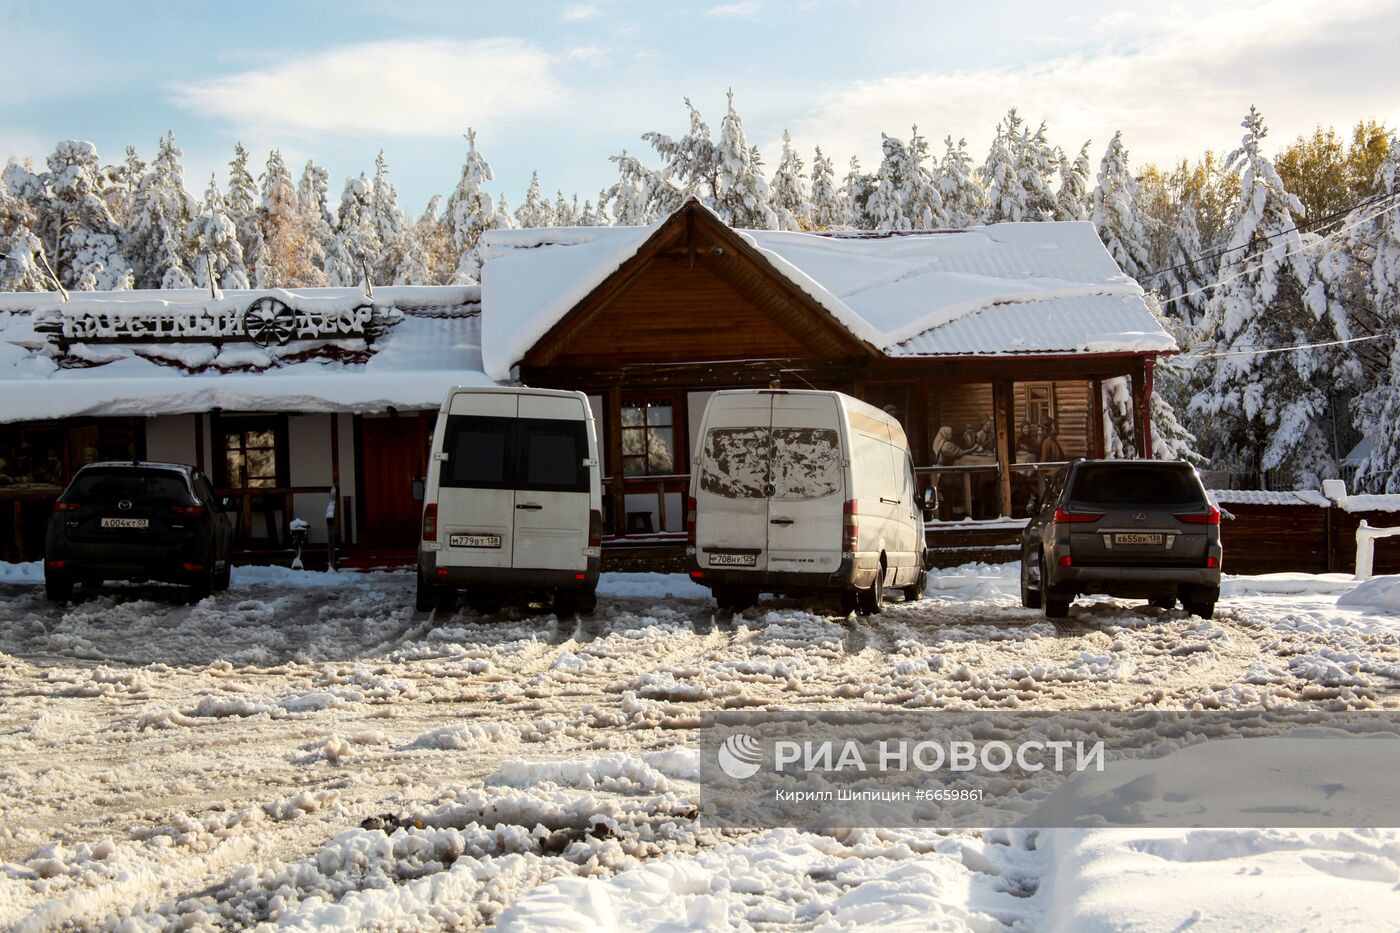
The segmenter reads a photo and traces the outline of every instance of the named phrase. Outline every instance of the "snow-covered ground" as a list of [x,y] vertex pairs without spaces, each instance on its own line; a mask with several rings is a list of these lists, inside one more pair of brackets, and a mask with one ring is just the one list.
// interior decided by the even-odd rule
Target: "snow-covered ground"
[[628,929],[801,926],[972,929],[1400,929],[1400,833],[1350,830],[895,830],[723,832],[695,824],[698,712],[709,709],[1227,708],[1306,704],[1336,709],[1400,706],[1400,628],[1393,577],[1357,587],[1348,576],[1233,577],[1213,621],[1118,600],[1082,599],[1062,626],[1018,606],[1015,565],[937,571],[922,603],[893,603],[869,624],[816,603],[766,602],[740,617],[716,619],[706,594],[683,577],[605,575],[597,616],[564,622],[540,612],[413,614],[409,573],[319,574],[268,568],[235,570],[232,589],[193,606],[175,605],[160,587],[111,588],[60,609],[44,602],[36,565],[0,565],[0,927],[22,930],[97,928],[120,930],[248,928],[453,929],[495,922],[507,928]]

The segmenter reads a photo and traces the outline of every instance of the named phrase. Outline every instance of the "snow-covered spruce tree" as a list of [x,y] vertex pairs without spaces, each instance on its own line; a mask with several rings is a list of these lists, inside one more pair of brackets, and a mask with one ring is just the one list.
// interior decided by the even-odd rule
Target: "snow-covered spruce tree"
[[1153,287],[1162,297],[1164,314],[1170,319],[1189,326],[1197,325],[1204,315],[1209,298],[1204,288],[1206,283],[1202,274],[1202,257],[1206,252],[1200,233],[1194,201],[1188,198],[1179,209],[1168,248],[1167,265],[1155,280],[1142,282],[1146,286]]
[[261,182],[260,226],[264,232],[261,252],[256,268],[257,286],[261,288],[313,286],[323,285],[327,282],[321,267],[323,257],[313,232],[313,220],[303,209],[290,175],[278,150],[274,149],[270,154]]
[[375,173],[370,193],[371,201],[371,218],[379,243],[379,250],[369,266],[377,281],[392,281],[396,275],[406,245],[404,241],[409,225],[398,203],[396,190],[390,179],[386,160],[382,149],[376,158]]
[[48,171],[37,178],[41,193],[36,219],[37,228],[31,231],[40,237],[60,279],[68,288],[78,290],[111,290],[131,287],[131,268],[120,247],[121,232],[103,198],[102,173],[95,146],[89,142],[69,140],[59,142],[47,161]]
[[1138,186],[1129,166],[1127,151],[1123,145],[1120,132],[1115,133],[1102,159],[1095,188],[1090,195],[1090,216],[1105,246],[1123,271],[1135,279],[1150,271],[1149,238],[1143,223],[1143,215],[1139,208]]
[[1045,220],[1054,220],[1057,212],[1057,204],[1054,183],[1063,154],[1048,142],[1046,124],[1042,121],[1033,135],[1026,126],[1023,130],[1014,148],[1022,185],[1027,192],[1027,204],[1031,216],[1026,219]]
[[329,254],[332,245],[335,218],[330,209],[328,192],[329,172],[309,159],[303,169],[297,188],[298,199],[303,210],[311,221],[313,234],[321,248],[324,256]]
[[652,171],[625,150],[620,155],[609,157],[618,167],[619,179],[606,193],[606,204],[610,205],[615,224],[623,226],[645,225],[654,222],[680,205],[685,195],[676,185]]
[[938,183],[948,226],[955,229],[961,229],[979,223],[985,211],[985,193],[974,172],[964,139],[960,139],[955,147],[952,136],[945,138],[946,151],[939,167]]
[[849,224],[849,204],[839,193],[834,176],[834,167],[830,159],[823,154],[821,147],[816,146],[811,175],[810,222],[813,228],[819,230],[841,229]]
[[578,226],[579,207],[576,194],[571,202],[565,199],[562,191],[557,189],[552,216],[552,225],[557,226]]
[[848,170],[838,193],[845,202],[850,225],[856,229],[869,230],[875,228],[867,208],[876,188],[876,176],[862,172],[858,158],[852,155]]
[[[713,209],[720,182],[720,154],[707,123],[688,98],[683,99],[689,113],[689,131],[677,140],[656,131],[644,132],[641,137],[656,150],[663,163],[657,177],[646,186],[655,200],[648,205],[648,211],[654,218],[668,214],[687,196],[696,196]],[[619,161],[619,171],[624,169]],[[618,224],[624,223],[619,216]],[[674,199],[674,204],[665,203]]]
[[1059,162],[1060,186],[1056,194],[1056,219],[1063,221],[1078,221],[1087,219],[1089,215],[1087,194],[1090,175],[1089,141],[1086,141],[1075,159],[1071,162],[1065,153],[1061,152]]
[[928,152],[927,142],[914,127],[908,147],[899,139],[882,134],[883,159],[877,174],[877,185],[867,204],[867,213],[877,231],[904,231],[916,229],[929,229],[945,225],[946,219],[943,202],[932,174],[923,164]]
[[722,123],[717,150],[718,172],[713,206],[717,214],[731,226],[738,228],[771,230],[778,228],[778,218],[770,203],[770,192],[762,170],[762,163],[756,148],[749,147],[743,131],[742,122],[733,105],[733,89],[727,92],[728,110]]
[[383,247],[376,221],[373,198],[373,184],[362,174],[356,178],[347,178],[337,210],[335,229],[330,249],[325,258],[325,267],[330,286],[348,287],[362,284],[367,277],[377,278],[377,266]]
[[263,239],[259,208],[260,198],[256,184],[248,169],[248,153],[240,142],[235,144],[234,156],[229,163],[229,181],[224,201],[227,213],[236,225],[239,242],[243,252],[245,267],[252,268],[257,264],[261,255]]
[[537,170],[532,175],[524,201],[514,214],[516,226],[522,228],[549,227],[554,225],[554,212],[552,207],[542,194]]
[[506,196],[503,193],[497,205],[495,214],[493,218],[496,229],[515,229],[516,227],[513,218],[513,214],[509,206]]
[[1400,332],[1400,140],[1392,140],[1387,154],[1376,172],[1375,196],[1382,199],[1356,208],[1343,225],[1347,238],[1345,252],[1357,335],[1390,334],[1391,338],[1356,344],[1363,367],[1362,391],[1352,402],[1358,429],[1374,445],[1358,472],[1358,482],[1368,489],[1386,493],[1400,493],[1400,389],[1400,355],[1394,335]]
[[453,284],[476,283],[481,261],[476,248],[482,234],[498,225],[496,208],[491,196],[482,188],[485,183],[493,180],[492,170],[477,148],[475,131],[469,127],[466,136],[469,145],[458,186],[448,198],[445,222],[451,231],[457,258],[457,267],[452,279]]
[[1342,305],[1331,294],[1318,270],[1316,252],[1307,248],[1293,218],[1300,202],[1288,192],[1261,147],[1268,129],[1254,107],[1242,123],[1245,131],[1241,146],[1226,161],[1241,172],[1241,193],[1217,279],[1219,283],[1201,329],[1217,354],[1197,368],[1202,384],[1191,403],[1191,413],[1200,420],[1209,417],[1207,438],[1211,459],[1258,472],[1279,471],[1284,480],[1301,487],[1316,487],[1322,478],[1336,475],[1338,452],[1332,421],[1346,394],[1354,390],[1358,373],[1354,356],[1346,347],[1312,345],[1344,339],[1350,334]]
[[[427,270],[427,278],[409,284],[443,284],[450,281],[457,267],[457,257],[450,230],[441,217],[443,199],[442,195],[434,195],[418,219],[409,230],[408,236],[415,240],[414,246],[422,251]],[[401,265],[394,278],[396,282],[403,278],[399,271],[403,268],[401,259]]]
[[192,247],[194,283],[203,288],[209,288],[211,269],[215,285],[224,288],[248,288],[250,284],[234,222],[227,212],[226,206],[215,177],[211,175],[210,181],[198,213],[186,228],[185,234]]
[[803,174],[804,164],[800,157],[792,146],[789,132],[785,130],[783,136],[783,146],[779,163],[775,170],[771,186],[772,207],[778,216],[779,229],[793,231],[809,229],[811,225],[810,200]]
[[981,222],[990,223],[1039,219],[1030,215],[1026,191],[1020,180],[1020,169],[1016,159],[1017,135],[1021,130],[1021,121],[1014,107],[1004,121],[999,123],[985,161],[979,171],[980,181],[985,193],[985,207]]
[[427,285],[434,284],[430,267],[431,262],[428,246],[422,239],[420,226],[416,225],[403,235],[399,252],[399,261],[391,282],[396,285]]
[[53,284],[43,269],[43,261],[47,261],[41,241],[31,230],[32,216],[25,201],[11,194],[6,184],[0,182],[0,291],[47,291],[53,289]]
[[157,153],[137,187],[132,206],[132,221],[127,234],[127,254],[132,261],[137,288],[188,288],[192,286],[193,257],[185,245],[184,235],[198,207],[185,189],[180,149],[175,145],[173,133],[168,133],[159,141]]

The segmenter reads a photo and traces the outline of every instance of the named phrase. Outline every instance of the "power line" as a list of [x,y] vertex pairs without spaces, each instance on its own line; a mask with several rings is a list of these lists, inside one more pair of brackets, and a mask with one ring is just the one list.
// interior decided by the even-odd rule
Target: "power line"
[[[1270,234],[1261,238],[1266,241],[1295,232],[1307,232],[1311,229],[1349,215],[1354,211],[1373,203],[1400,196],[1400,191],[1379,194],[1357,202],[1349,207],[1287,229]],[[1185,268],[1237,251],[1250,248],[1252,242],[1240,246],[1230,247],[1196,257],[1192,257],[1181,263],[1143,274],[1141,280],[1151,279],[1169,272]]]
[[1211,358],[1254,355],[1263,355],[1326,347],[1347,345],[1367,341],[1397,337],[1397,333],[1384,333],[1352,338],[1273,348],[1247,348],[1205,353],[1194,351],[1187,351],[1179,355],[1197,358]]

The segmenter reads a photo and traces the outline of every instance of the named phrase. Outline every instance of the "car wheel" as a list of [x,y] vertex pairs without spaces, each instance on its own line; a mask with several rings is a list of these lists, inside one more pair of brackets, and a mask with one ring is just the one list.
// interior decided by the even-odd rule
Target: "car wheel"
[[582,592],[578,599],[578,613],[585,615],[591,615],[596,611],[597,599],[596,589],[589,589]]
[[1170,610],[1176,608],[1177,598],[1174,596],[1160,596],[1149,599],[1149,605],[1155,608],[1165,610]]
[[1023,558],[1021,562],[1020,587],[1021,603],[1024,608],[1033,609],[1041,609],[1041,592],[1038,582],[1036,586],[1032,586],[1030,580],[1030,563],[1023,554]]
[[914,583],[903,588],[903,594],[905,602],[913,602],[921,600],[925,594],[926,584],[926,574],[921,568],[917,573],[916,579]]
[[1190,614],[1198,616],[1203,619],[1209,619],[1213,617],[1215,606],[1219,598],[1219,588],[1211,588],[1211,589],[1193,592],[1188,596],[1182,599],[1183,608]]
[[858,591],[857,600],[857,613],[867,616],[878,614],[882,611],[882,605],[884,597],[884,579],[885,569],[883,563],[879,568],[871,586],[864,590]]
[[851,613],[859,611],[859,591],[852,588],[840,591],[840,605],[842,614],[848,617]]
[[196,604],[211,595],[214,587],[214,573],[211,569],[208,573],[202,575],[187,586],[186,598],[191,605]]
[[578,592],[573,590],[556,590],[553,597],[552,606],[554,612],[561,620],[567,617],[572,617],[578,614],[580,606],[580,596]]
[[415,599],[415,610],[419,612],[429,612],[433,610],[438,600],[438,595],[435,588],[426,584],[420,572],[416,576]]
[[223,592],[229,589],[231,582],[231,563],[225,562],[223,569],[215,576],[214,587],[215,591]]
[[1066,618],[1072,598],[1053,592],[1048,582],[1048,576],[1043,556],[1040,563],[1041,573],[1041,598],[1042,608],[1046,617],[1054,619]]
[[72,578],[65,572],[46,569],[44,578],[45,586],[45,594],[47,599],[54,602],[66,602],[71,599],[73,588]]

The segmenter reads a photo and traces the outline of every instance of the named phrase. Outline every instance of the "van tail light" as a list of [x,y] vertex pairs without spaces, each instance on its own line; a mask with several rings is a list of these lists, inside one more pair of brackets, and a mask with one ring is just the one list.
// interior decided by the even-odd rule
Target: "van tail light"
[[1207,557],[1206,564],[1207,569],[1218,569],[1221,564],[1218,557],[1212,555]]
[[602,543],[603,522],[602,513],[598,510],[590,510],[589,516],[588,547],[593,548],[600,548]]
[[422,534],[422,540],[427,541],[437,541],[438,507],[437,503],[427,503],[424,508]]
[[843,520],[842,553],[851,554],[856,552],[859,540],[858,511],[858,500],[853,499],[845,501],[843,509]]
[[1063,554],[1058,561],[1058,565],[1062,567],[1072,567],[1072,556],[1069,554]]
[[1060,505],[1056,508],[1053,521],[1058,524],[1089,523],[1097,522],[1104,517],[1104,513],[1072,512]]
[[1214,525],[1221,525],[1221,514],[1218,507],[1212,504],[1208,506],[1208,510],[1203,513],[1194,513],[1176,514],[1174,518],[1184,523]]
[[200,563],[190,562],[185,562],[181,564],[183,571],[192,573],[201,572],[205,569],[204,565]]
[[203,514],[204,510],[204,506],[198,504],[194,505],[173,505],[171,510],[177,514],[189,516],[198,516]]
[[687,497],[686,526],[686,542],[689,547],[695,547],[697,542],[697,500],[693,497]]
[[75,511],[81,507],[81,503],[74,501],[69,501],[59,500],[55,502],[54,510],[58,512],[64,512]]

